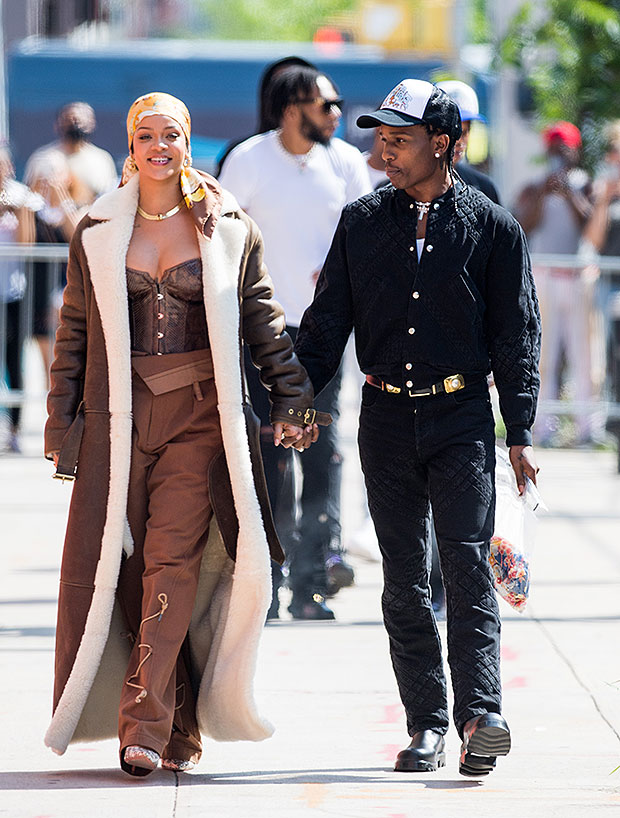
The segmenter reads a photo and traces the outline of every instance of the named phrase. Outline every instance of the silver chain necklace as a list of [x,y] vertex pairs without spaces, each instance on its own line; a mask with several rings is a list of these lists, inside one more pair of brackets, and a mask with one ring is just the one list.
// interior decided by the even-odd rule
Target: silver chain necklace
[[431,204],[431,202],[416,202],[416,207],[418,215],[418,220],[421,221],[428,212]]
[[304,154],[295,154],[289,151],[284,144],[282,137],[282,133],[281,129],[276,130],[277,139],[277,143],[281,151],[291,160],[295,163],[300,173],[305,171],[309,161],[315,151],[317,143],[313,143],[312,147]]

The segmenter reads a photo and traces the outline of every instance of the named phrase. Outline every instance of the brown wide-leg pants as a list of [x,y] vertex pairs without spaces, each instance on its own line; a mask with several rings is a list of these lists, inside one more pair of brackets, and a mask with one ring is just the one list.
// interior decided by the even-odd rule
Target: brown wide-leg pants
[[[134,553],[122,566],[118,589],[118,595],[134,644],[122,690],[119,715],[120,750],[130,745],[140,745],[157,751],[162,757],[197,761],[201,753],[201,742],[195,714],[195,694],[189,670],[189,646],[186,638],[196,595],[200,564],[212,514],[208,491],[208,466],[222,448],[215,384],[212,377],[156,396],[134,371],[133,380],[133,405],[134,425],[128,505],[128,520],[134,540]],[[169,359],[184,360],[180,355],[160,357],[162,371],[170,366]]]

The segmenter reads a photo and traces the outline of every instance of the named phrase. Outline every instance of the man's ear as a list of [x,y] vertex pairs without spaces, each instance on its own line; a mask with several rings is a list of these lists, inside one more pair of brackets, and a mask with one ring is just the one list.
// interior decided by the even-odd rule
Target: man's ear
[[282,124],[285,122],[289,123],[295,121],[298,115],[299,107],[294,104],[288,104],[284,109],[282,114],[281,123]]
[[450,140],[447,134],[439,134],[433,137],[433,152],[439,152],[443,158],[446,154],[449,147]]

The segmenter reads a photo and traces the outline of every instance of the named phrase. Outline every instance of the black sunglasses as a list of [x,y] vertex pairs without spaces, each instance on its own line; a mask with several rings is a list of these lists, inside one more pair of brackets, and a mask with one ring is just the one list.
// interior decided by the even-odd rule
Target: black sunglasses
[[303,99],[296,100],[297,104],[311,104],[319,102],[322,112],[327,116],[331,111],[332,107],[336,107],[342,110],[344,102],[343,98],[338,98],[330,100],[326,100],[321,97],[315,97],[317,98]]

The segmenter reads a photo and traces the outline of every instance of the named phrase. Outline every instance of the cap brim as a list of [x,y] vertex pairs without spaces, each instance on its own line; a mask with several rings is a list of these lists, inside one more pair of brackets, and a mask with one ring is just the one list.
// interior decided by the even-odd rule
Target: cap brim
[[371,114],[359,116],[356,122],[357,126],[361,128],[371,128],[383,125],[398,127],[422,124],[423,120],[417,118],[405,113],[389,109],[379,109]]
[[464,110],[460,110],[460,114],[462,122],[475,120],[480,122],[487,123],[487,119],[483,115]]

